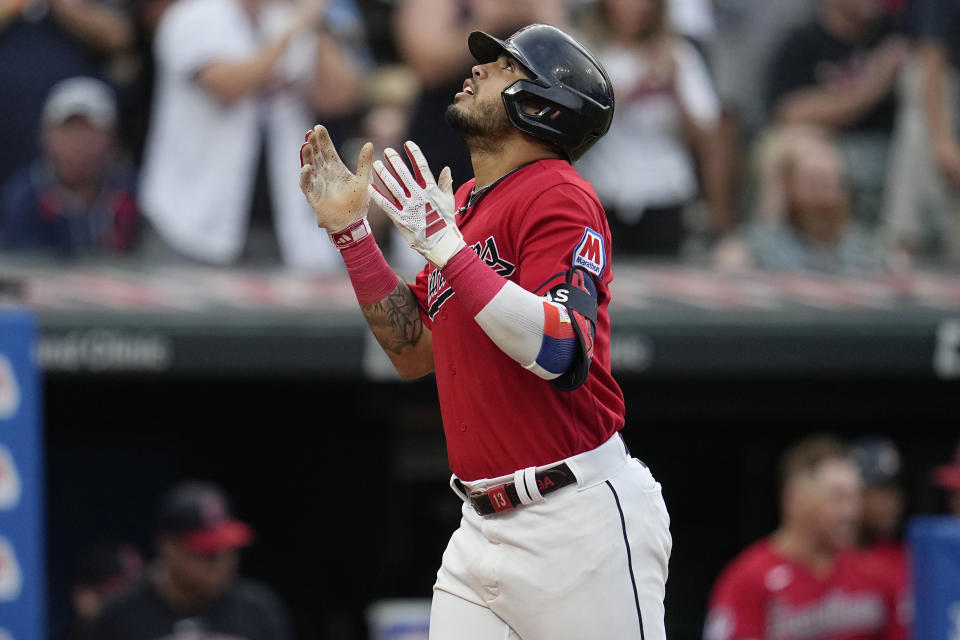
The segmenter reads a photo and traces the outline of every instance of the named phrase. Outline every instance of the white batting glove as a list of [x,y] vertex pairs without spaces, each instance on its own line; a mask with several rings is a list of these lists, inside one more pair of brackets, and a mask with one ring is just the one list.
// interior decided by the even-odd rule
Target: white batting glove
[[398,153],[390,148],[385,149],[384,156],[403,185],[399,184],[381,160],[374,162],[373,168],[391,195],[381,193],[373,184],[369,188],[370,195],[393,222],[410,246],[421,254],[438,269],[443,267],[452,256],[465,246],[462,235],[456,225],[454,197],[450,169],[445,167],[436,182],[420,149],[415,143],[409,141],[404,144],[404,148],[411,161],[416,178],[410,172]]

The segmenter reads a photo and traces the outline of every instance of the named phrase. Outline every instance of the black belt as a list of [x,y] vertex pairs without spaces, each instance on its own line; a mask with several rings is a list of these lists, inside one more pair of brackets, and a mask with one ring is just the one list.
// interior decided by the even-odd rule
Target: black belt
[[[506,483],[478,491],[468,493],[458,478],[455,482],[479,515],[485,516],[515,508],[522,505],[514,482]],[[576,482],[576,478],[565,462],[561,464],[539,472],[534,475],[535,481],[540,494],[545,495]],[[527,488],[528,495],[533,493]]]

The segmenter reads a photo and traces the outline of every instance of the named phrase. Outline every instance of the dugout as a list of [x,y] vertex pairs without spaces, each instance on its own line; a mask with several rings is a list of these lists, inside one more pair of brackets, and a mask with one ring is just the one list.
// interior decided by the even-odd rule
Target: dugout
[[[216,270],[143,272],[95,263],[66,271],[29,265],[22,273],[41,325],[36,354],[44,373],[48,504],[47,517],[51,625],[64,623],[67,588],[76,554],[99,533],[128,538],[148,549],[153,501],[170,482],[197,475],[219,481],[232,493],[238,513],[257,527],[260,541],[244,555],[243,572],[273,585],[292,609],[299,638],[364,638],[364,609],[379,597],[427,597],[444,545],[458,518],[458,504],[449,489],[433,379],[404,384],[389,377],[373,351],[345,280]],[[743,546],[770,531],[776,521],[775,459],[792,440],[812,432],[889,435],[903,448],[910,513],[939,511],[941,497],[928,484],[928,470],[949,458],[957,438],[960,389],[960,280],[946,273],[920,272],[904,277],[777,276],[755,273],[724,276],[685,267],[614,266],[614,370],[627,398],[626,441],[663,483],[674,535],[667,603],[668,633],[681,640],[699,639],[708,589],[720,568]]]

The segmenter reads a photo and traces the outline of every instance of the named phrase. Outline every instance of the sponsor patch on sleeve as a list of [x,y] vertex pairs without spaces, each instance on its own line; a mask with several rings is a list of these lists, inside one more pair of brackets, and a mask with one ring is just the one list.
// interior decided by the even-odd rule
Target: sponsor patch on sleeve
[[573,259],[573,267],[582,267],[594,275],[600,277],[605,267],[606,257],[603,238],[599,233],[587,227],[582,238],[574,250]]

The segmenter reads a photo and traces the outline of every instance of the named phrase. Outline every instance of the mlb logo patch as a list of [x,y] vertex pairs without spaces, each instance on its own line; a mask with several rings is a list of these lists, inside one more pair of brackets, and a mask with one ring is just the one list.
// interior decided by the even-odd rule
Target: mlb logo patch
[[600,277],[605,267],[605,263],[606,257],[604,248],[603,237],[595,231],[589,228],[585,228],[584,234],[581,240],[575,248],[573,256],[573,266],[584,268],[595,276]]

